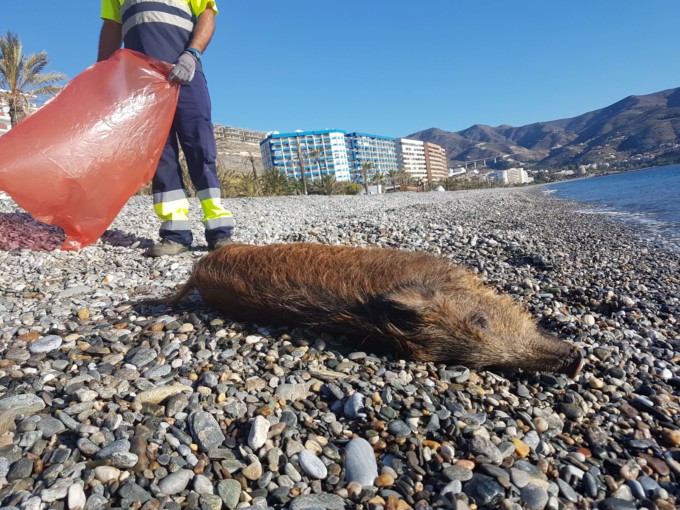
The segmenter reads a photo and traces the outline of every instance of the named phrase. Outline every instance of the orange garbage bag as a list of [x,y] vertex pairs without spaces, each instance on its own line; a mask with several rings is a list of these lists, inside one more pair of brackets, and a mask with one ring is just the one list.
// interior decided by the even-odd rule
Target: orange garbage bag
[[166,79],[172,65],[148,57],[140,53],[123,49],[118,51],[109,59],[95,64],[74,78],[56,97],[0,138],[0,190],[5,191],[36,220],[61,227],[66,235],[62,249],[75,250],[93,243],[102,235],[131,196],[152,178],[168,135],[177,104],[179,85]]

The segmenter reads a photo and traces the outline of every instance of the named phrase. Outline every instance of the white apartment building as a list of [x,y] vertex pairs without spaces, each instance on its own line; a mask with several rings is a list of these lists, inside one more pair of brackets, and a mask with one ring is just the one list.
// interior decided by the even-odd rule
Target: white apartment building
[[399,138],[395,140],[399,165],[409,176],[426,181],[428,176],[425,149],[425,142],[419,140],[415,140],[404,138]]

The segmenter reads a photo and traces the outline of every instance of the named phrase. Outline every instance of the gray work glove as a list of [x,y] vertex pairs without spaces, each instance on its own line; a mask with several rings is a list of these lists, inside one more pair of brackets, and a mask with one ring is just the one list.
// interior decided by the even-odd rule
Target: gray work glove
[[185,84],[191,81],[194,77],[197,60],[195,56],[190,51],[184,51],[176,61],[172,70],[168,76],[168,80],[176,82],[180,84]]

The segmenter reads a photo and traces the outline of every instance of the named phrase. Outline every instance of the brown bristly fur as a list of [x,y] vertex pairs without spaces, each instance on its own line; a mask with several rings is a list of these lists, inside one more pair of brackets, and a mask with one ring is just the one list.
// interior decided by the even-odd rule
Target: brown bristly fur
[[395,354],[421,361],[459,363],[473,367],[518,368],[539,371],[560,371],[575,375],[580,370],[581,359],[576,347],[540,332],[528,314],[509,297],[498,295],[466,269],[434,255],[382,248],[357,248],[306,243],[259,246],[233,244],[210,253],[197,262],[189,280],[166,304],[177,303],[193,290],[197,290],[206,304],[233,317],[267,324],[307,326],[361,338],[370,338],[391,346]]

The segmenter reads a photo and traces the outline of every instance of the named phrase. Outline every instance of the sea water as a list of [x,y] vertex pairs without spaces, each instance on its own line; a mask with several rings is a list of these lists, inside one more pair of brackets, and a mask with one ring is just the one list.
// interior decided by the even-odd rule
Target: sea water
[[546,192],[554,193],[555,197],[586,203],[591,205],[585,212],[614,216],[623,221],[634,222],[640,226],[645,238],[656,239],[672,248],[680,249],[680,165],[650,168],[603,176],[587,178],[551,184],[546,187]]

